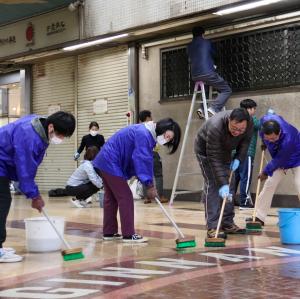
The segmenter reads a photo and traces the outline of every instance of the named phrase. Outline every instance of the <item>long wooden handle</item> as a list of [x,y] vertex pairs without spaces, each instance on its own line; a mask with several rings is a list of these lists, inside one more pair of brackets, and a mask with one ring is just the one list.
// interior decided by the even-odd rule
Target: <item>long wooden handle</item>
[[[253,222],[255,222],[255,220],[257,211],[259,192],[260,194],[260,189],[261,181],[259,177],[258,180],[256,191],[255,201],[255,205],[253,213]],[[262,172],[264,160],[265,150],[262,151],[262,152],[260,164],[259,171],[259,175]]]
[[[223,200],[221,209],[220,214],[218,221],[217,228],[215,236],[215,238],[218,238],[218,236],[222,220],[225,207],[225,206],[227,199],[228,198],[224,197]],[[229,186],[230,186],[233,174],[233,171],[230,172],[229,181]]]

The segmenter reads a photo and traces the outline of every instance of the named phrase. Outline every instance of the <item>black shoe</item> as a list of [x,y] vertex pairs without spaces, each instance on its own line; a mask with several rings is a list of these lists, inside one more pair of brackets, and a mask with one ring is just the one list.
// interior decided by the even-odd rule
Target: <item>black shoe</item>
[[[255,220],[255,221],[260,222],[263,227],[265,225],[264,221],[263,221],[256,217]],[[248,222],[252,222],[253,221],[253,217],[248,217],[248,219],[247,217],[245,221]]]
[[[207,230],[207,238],[215,238],[216,234],[216,229],[211,229]],[[224,232],[220,230],[217,237],[219,238],[226,239],[227,237],[225,232],[224,234]]]
[[223,231],[227,234],[244,234],[246,233],[246,229],[241,228],[237,226],[237,225],[233,223],[234,224],[224,226],[222,227]]

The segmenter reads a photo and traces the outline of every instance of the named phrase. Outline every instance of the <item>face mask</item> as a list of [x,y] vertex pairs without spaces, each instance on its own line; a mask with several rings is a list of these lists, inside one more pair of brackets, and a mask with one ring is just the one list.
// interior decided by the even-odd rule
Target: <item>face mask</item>
[[92,136],[96,136],[98,133],[98,131],[90,130],[90,135]]
[[161,145],[163,145],[167,143],[168,142],[164,137],[164,135],[160,135],[158,136],[157,137],[157,143]]
[[57,144],[55,145],[60,144],[63,142],[63,141],[64,140],[58,137],[54,134],[55,135],[51,138],[50,139],[50,143],[53,144]]

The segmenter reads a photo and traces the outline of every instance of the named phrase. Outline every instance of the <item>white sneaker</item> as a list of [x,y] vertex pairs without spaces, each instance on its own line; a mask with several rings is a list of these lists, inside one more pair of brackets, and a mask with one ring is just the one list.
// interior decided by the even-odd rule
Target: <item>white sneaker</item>
[[72,198],[70,201],[73,205],[74,206],[78,208],[82,208],[85,207],[81,204],[80,200],[76,199],[77,198]]
[[215,115],[217,113],[214,109],[210,107],[210,108],[207,109],[208,113],[208,114],[210,117]]
[[108,241],[121,240],[123,238],[122,235],[121,235],[117,233],[116,233],[112,235],[103,235],[103,240]]
[[87,198],[85,200],[86,203],[92,203],[92,196],[91,196]]
[[0,256],[0,263],[10,263],[19,262],[23,260],[23,257],[10,252],[4,251],[5,252],[1,255]]
[[148,242],[148,239],[141,236],[142,235],[135,234],[134,235],[127,237],[123,237],[123,242],[128,243],[141,243]]
[[8,247],[4,247],[3,250],[8,253],[15,254],[16,250],[14,248]]

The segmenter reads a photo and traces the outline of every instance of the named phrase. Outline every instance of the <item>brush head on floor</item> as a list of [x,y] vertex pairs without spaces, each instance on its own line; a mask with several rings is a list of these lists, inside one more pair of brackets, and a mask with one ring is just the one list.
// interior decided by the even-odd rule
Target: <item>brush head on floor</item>
[[246,225],[246,230],[247,234],[251,234],[260,235],[262,232],[262,226],[260,222],[256,221],[251,221],[253,222],[247,222]]
[[196,247],[196,243],[195,238],[180,238],[176,240],[176,249],[179,249],[192,247]]
[[207,238],[206,237],[204,246],[207,247],[225,247],[225,239],[221,238]]
[[67,261],[80,259],[84,258],[84,256],[81,248],[76,248],[72,249],[67,249],[62,251],[62,255],[64,260]]

